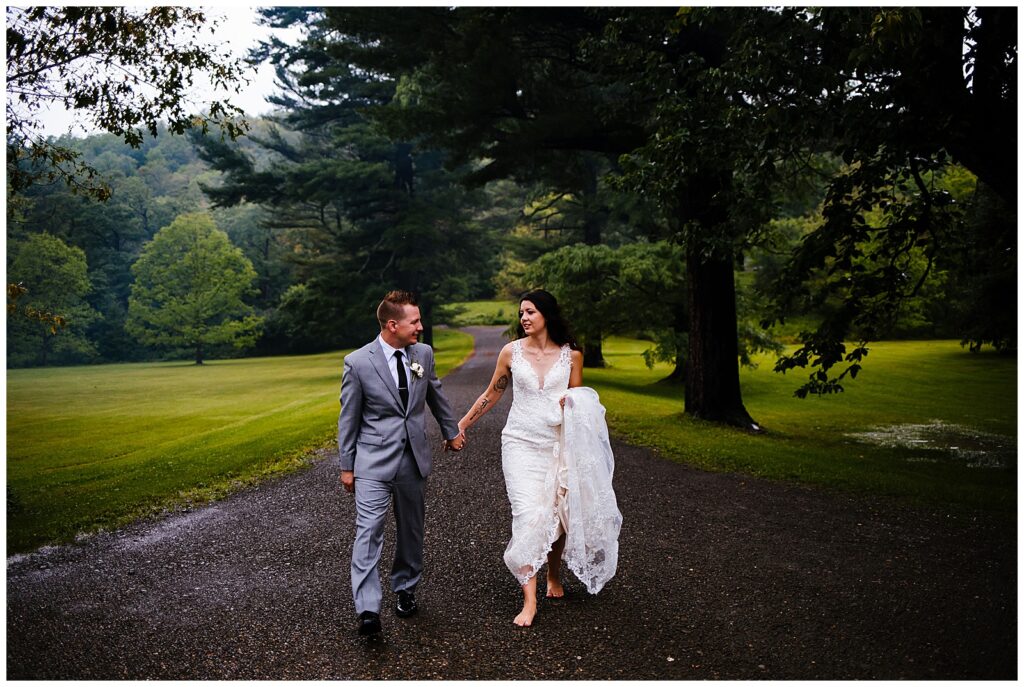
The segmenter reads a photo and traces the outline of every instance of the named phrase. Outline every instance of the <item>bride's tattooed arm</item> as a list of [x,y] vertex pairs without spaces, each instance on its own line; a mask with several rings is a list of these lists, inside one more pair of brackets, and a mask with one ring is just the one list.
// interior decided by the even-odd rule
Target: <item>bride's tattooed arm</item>
[[[492,399],[486,394],[479,399],[471,415],[468,419],[468,424],[474,423],[478,417],[485,413]],[[503,373],[494,384],[492,388],[495,393],[500,396],[507,389],[509,381],[509,375]]]
[[459,423],[460,429],[464,431],[490,410],[501,397],[509,385],[511,378],[511,353],[505,348],[499,355],[495,371],[490,384],[480,397],[476,401]]
[[482,414],[486,411],[490,401],[487,397],[483,397],[475,408],[472,415],[468,418],[468,423],[471,424]]

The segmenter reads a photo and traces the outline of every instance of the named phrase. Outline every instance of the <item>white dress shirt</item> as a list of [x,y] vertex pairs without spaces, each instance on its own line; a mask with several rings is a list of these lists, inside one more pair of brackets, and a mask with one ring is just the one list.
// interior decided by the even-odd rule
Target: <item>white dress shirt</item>
[[394,348],[384,341],[379,334],[378,340],[386,357],[389,369],[396,388],[399,386],[397,366],[397,360],[394,353],[400,350],[403,356],[403,364],[406,369],[406,380],[410,378],[411,371],[409,368],[409,356],[407,350]]

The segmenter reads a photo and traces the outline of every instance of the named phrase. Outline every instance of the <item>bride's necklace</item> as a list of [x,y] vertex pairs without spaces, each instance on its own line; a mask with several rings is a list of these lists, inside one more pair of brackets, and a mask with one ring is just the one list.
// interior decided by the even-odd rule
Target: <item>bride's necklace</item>
[[527,352],[533,360],[537,361],[541,361],[551,356],[551,355],[557,348],[546,349],[540,349],[535,351],[531,349],[527,349]]

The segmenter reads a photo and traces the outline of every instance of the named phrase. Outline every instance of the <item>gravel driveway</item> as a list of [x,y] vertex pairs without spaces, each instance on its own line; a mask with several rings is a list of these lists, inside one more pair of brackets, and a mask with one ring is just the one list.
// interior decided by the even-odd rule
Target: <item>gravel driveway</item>
[[[308,470],[274,481],[198,510],[7,560],[7,677],[11,679],[663,679],[754,679],[1017,678],[1016,522],[982,515],[953,517],[886,501],[732,475],[703,472],[660,459],[650,451],[615,442],[617,497],[624,516],[618,574],[598,596],[591,596],[569,575],[565,600],[543,601],[533,628],[515,628],[510,621],[519,609],[520,590],[501,560],[511,526],[500,465],[499,435],[509,405],[507,397],[473,429],[465,452],[437,455],[428,490],[425,574],[417,594],[421,613],[404,621],[392,614],[393,594],[385,591],[382,639],[373,642],[357,636],[347,570],[355,506],[337,482],[337,462],[331,450]],[[502,341],[498,328],[470,328],[478,342],[475,356],[445,379],[445,390],[460,414],[486,385]],[[389,531],[382,561],[388,567],[395,543]]]

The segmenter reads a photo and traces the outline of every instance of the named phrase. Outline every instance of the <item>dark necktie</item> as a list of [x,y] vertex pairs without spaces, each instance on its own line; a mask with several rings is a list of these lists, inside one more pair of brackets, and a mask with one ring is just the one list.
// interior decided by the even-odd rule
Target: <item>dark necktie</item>
[[407,407],[408,399],[408,382],[404,364],[403,363],[403,355],[401,351],[396,351],[394,355],[395,355],[397,366],[398,382],[398,386],[403,408]]

